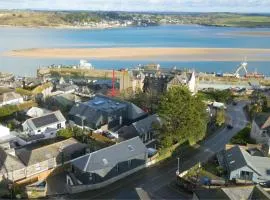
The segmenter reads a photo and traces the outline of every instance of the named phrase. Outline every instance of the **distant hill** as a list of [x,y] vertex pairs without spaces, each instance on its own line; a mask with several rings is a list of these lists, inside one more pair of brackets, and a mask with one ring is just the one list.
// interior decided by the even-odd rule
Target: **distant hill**
[[117,23],[117,21],[122,24],[129,21],[128,25],[137,25],[148,26],[162,24],[194,24],[210,26],[240,27],[270,27],[270,14],[245,14],[223,13],[162,13],[124,12],[98,12],[90,11],[92,12],[84,11],[38,11],[24,10],[4,11],[0,11],[0,25],[11,26],[36,27],[78,27],[89,26],[93,27],[98,26],[99,23],[105,23],[109,24],[112,22]]

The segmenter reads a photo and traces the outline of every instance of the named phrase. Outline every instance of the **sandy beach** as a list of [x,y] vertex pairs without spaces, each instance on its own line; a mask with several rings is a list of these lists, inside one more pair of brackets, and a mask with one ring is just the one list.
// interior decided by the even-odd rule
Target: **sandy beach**
[[75,48],[77,49],[66,48],[58,49],[60,48],[44,49],[36,49],[14,50],[9,52],[5,52],[4,56],[22,57],[43,58],[55,58],[78,59],[95,59],[118,60],[154,60],[187,61],[242,61],[246,57],[248,61],[270,61],[270,49],[228,48],[145,48],[140,48]]

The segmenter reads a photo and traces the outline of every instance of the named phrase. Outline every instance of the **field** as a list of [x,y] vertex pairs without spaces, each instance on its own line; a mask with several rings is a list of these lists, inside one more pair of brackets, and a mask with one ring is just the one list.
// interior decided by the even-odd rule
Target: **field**
[[214,20],[212,24],[208,24],[210,25],[219,26],[238,27],[270,27],[270,17],[268,16],[261,16],[243,15],[227,15],[229,16],[220,17],[220,18],[218,17]]
[[65,14],[64,13],[46,12],[35,12],[27,11],[29,12],[23,11],[17,11],[7,12],[4,11],[0,12],[0,25],[7,26],[13,26],[34,27],[46,27],[48,26],[53,27],[71,25],[64,20],[65,16]]

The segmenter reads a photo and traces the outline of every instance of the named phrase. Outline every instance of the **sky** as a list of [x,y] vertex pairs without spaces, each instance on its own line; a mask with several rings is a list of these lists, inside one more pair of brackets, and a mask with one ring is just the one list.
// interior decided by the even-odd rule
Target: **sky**
[[93,10],[116,11],[143,11],[176,12],[235,12],[270,13],[270,0],[0,0],[0,9],[33,9],[56,10]]

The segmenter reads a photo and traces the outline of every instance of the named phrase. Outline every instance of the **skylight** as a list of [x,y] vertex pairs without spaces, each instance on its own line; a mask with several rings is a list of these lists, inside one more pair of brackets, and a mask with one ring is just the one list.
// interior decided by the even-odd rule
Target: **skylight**
[[107,166],[108,164],[108,160],[105,158],[102,159],[104,166]]
[[129,152],[130,151],[134,151],[135,149],[132,145],[128,145]]

